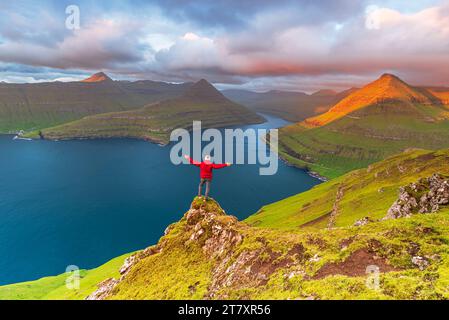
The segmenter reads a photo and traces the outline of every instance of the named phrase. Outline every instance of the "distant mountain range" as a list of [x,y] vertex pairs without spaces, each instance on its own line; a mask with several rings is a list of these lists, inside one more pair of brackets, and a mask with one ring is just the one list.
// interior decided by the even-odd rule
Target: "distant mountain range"
[[126,81],[113,81],[103,73],[97,73],[85,80],[78,82],[54,82],[34,84],[16,84],[0,83],[0,133],[6,133],[21,130],[33,130],[53,126],[82,118],[84,116],[108,112],[131,110],[150,103],[180,96],[193,84],[191,83],[175,84],[145,80],[132,82]]
[[[203,79],[188,87],[181,96],[149,104],[141,108],[126,111],[103,113],[85,117],[79,120],[41,130],[38,135],[47,139],[76,139],[122,137],[127,137],[143,139],[161,143],[168,143],[170,132],[176,128],[185,128],[190,129],[194,120],[201,120],[203,128],[214,127],[223,127],[265,122],[265,119],[248,109],[231,101],[224,96],[208,82]],[[36,132],[32,135],[37,136]]]
[[297,122],[322,113],[328,111],[330,107],[357,89],[353,88],[338,93],[331,90],[320,90],[310,95],[302,92],[293,92],[272,90],[267,92],[260,93],[243,90],[223,90],[223,94],[230,99],[248,107],[257,112],[271,114],[293,122]]
[[408,148],[420,148],[437,149],[449,147],[449,88],[432,88],[411,86],[394,75],[384,74],[377,80],[352,93],[337,103],[325,113],[305,120],[299,123],[282,129],[280,134],[281,152],[286,159],[300,166],[306,167],[329,177],[334,177],[351,170],[362,167]]

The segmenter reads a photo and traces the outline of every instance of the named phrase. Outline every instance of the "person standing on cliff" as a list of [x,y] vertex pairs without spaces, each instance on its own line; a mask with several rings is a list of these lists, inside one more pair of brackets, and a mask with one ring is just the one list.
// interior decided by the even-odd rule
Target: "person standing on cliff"
[[230,163],[220,164],[216,164],[212,163],[210,155],[206,155],[204,158],[204,161],[200,162],[195,161],[187,155],[183,156],[189,161],[189,163],[194,165],[200,168],[200,182],[198,188],[198,196],[201,197],[202,189],[203,185],[206,184],[205,197],[207,200],[209,195],[210,190],[210,186],[212,179],[212,173],[213,169],[220,169],[231,165]]

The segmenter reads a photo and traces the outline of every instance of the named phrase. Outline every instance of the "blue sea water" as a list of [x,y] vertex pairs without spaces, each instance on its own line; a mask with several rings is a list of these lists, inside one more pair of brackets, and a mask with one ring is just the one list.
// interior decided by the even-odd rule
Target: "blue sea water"
[[[170,146],[163,147],[142,141],[124,139],[69,141],[34,141],[12,140],[12,136],[0,136],[0,285],[36,279],[41,277],[63,273],[68,265],[75,265],[81,268],[93,268],[118,255],[146,247],[157,242],[167,225],[180,219],[187,210],[197,191],[199,176],[198,168],[187,165],[174,166],[169,160]],[[261,206],[309,189],[320,182],[303,171],[286,165],[280,161],[277,174],[270,176],[259,176],[259,165],[236,165],[215,171],[211,194],[222,206],[226,212],[242,219],[257,211]],[[287,124],[283,120],[266,115],[267,123],[242,128],[275,128]]]

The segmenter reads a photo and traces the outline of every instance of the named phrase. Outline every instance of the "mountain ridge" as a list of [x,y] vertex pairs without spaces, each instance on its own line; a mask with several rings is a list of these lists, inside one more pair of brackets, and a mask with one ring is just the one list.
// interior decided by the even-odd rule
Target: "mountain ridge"
[[183,94],[187,88],[191,86],[191,83],[174,84],[154,81],[134,81],[136,82],[107,80],[98,82],[84,82],[80,81],[64,82],[52,82],[32,84],[22,84],[0,83],[0,133],[7,133],[37,130],[58,125],[80,119],[86,116],[108,112],[131,110],[158,101],[177,97]]
[[398,77],[392,74],[384,73],[381,77],[358,90],[350,94],[328,110],[327,113],[305,120],[304,124],[308,126],[322,126],[338,119],[348,114],[363,108],[374,105],[393,102],[407,104],[418,103],[428,105],[435,103],[438,99],[432,96],[430,92],[423,92],[424,89],[418,89],[409,85]]
[[34,132],[27,137],[41,138],[53,140],[103,138],[121,137],[142,139],[161,144],[168,144],[171,131],[177,128],[191,129],[193,121],[202,121],[203,128],[222,127],[264,122],[265,119],[245,107],[235,103],[224,96],[210,83],[203,79],[191,85],[178,97],[155,102],[136,109],[118,112],[102,113],[85,117],[79,120],[58,126],[44,129],[39,132]]

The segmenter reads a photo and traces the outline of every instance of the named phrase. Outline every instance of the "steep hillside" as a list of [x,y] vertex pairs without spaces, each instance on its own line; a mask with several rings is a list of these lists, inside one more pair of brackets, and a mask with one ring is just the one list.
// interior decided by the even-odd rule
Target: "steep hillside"
[[[242,222],[229,215],[213,200],[195,199],[180,221],[169,226],[157,244],[129,256],[119,269],[118,261],[124,261],[122,257],[86,273],[79,290],[68,290],[61,286],[63,275],[31,282],[0,287],[0,298],[60,298],[117,299],[449,299],[449,171],[448,166],[449,150],[434,152],[415,150],[386,160],[316,187],[309,191],[263,208],[256,214]],[[379,270],[379,287],[374,286],[372,275],[368,270]],[[99,282],[96,290],[92,284],[95,278]],[[116,269],[114,274],[111,269],[113,265]]]
[[193,120],[201,120],[203,128],[212,127],[222,127],[254,123],[260,123],[265,120],[252,111],[227,99],[209,83],[205,80],[200,80],[189,88],[181,97],[151,104],[139,109],[121,112],[115,112],[89,116],[74,122],[42,130],[39,136],[49,139],[71,139],[94,138],[125,137],[139,138],[154,141],[160,143],[167,143],[171,131],[176,128],[191,128]]
[[0,133],[15,132],[21,130],[25,131],[44,128],[71,121],[90,115],[101,113],[134,109],[156,101],[177,97],[183,94],[191,84],[172,84],[150,81],[138,81],[134,82],[124,81],[113,81],[105,73],[98,73],[83,81],[77,82],[54,82],[34,84],[18,84],[0,83]]
[[242,90],[224,90],[223,94],[230,99],[242,104],[255,111],[274,115],[293,122],[301,121],[305,119],[327,111],[333,105],[352,92],[355,89],[351,89],[339,93],[329,90],[322,90],[310,95],[301,92],[271,91],[260,93]]
[[444,99],[435,95],[429,89],[412,87],[393,75],[386,74],[359,90],[346,97],[325,113],[280,130],[280,150],[283,157],[293,164],[304,167],[328,177],[335,177],[352,170],[363,167],[409,148],[416,148],[439,149],[449,147],[449,108]]
[[264,207],[256,214],[245,220],[252,225],[281,229],[314,228],[326,228],[332,221],[334,226],[345,227],[353,225],[356,221],[366,217],[375,220],[383,217],[396,198],[400,187],[437,173],[449,176],[449,150],[431,151],[414,149],[408,151],[371,165],[367,168],[356,170],[322,184],[316,186],[310,190]]

